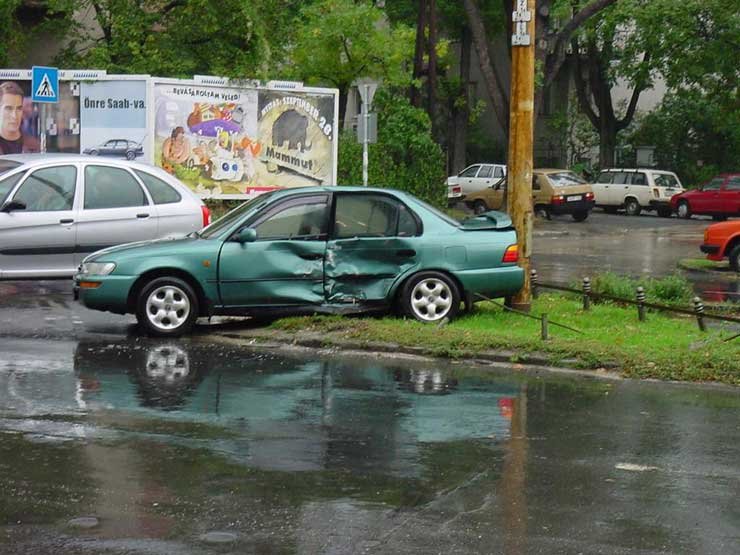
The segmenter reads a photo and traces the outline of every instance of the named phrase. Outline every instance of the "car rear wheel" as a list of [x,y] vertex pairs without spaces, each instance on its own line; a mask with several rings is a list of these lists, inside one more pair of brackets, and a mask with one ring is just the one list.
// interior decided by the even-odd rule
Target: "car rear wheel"
[[627,215],[632,216],[638,216],[641,212],[641,207],[639,203],[636,199],[627,199],[625,202],[625,211]]
[[125,156],[127,160],[134,160],[136,157],[136,153],[133,151],[127,151]]
[[551,214],[549,209],[545,206],[541,205],[538,205],[534,207],[534,212],[537,217],[541,217],[546,219],[549,220],[551,219]]
[[589,214],[589,211],[585,210],[573,212],[572,217],[576,222],[580,222],[584,221],[588,218]]
[[476,200],[473,205],[473,210],[475,214],[482,214],[488,211],[489,210],[487,204],[482,200]]
[[730,268],[736,272],[740,272],[740,244],[736,244],[730,251],[728,256]]
[[673,211],[669,208],[657,208],[657,213],[659,217],[667,218],[671,216]]
[[686,219],[691,219],[692,213],[690,207],[687,201],[680,201],[677,207],[677,214],[679,218]]
[[452,320],[459,311],[461,299],[459,289],[450,277],[440,272],[426,271],[411,277],[405,285],[401,294],[401,301],[405,314],[421,322],[432,323],[438,322],[445,318]]
[[198,299],[191,286],[183,280],[173,277],[161,277],[153,280],[142,288],[137,298],[137,307],[136,316],[139,323],[149,334],[157,336],[177,336],[187,333],[192,327],[198,315]]
[[89,151],[89,154],[93,156],[97,156],[99,154],[98,150],[94,149],[93,149]]

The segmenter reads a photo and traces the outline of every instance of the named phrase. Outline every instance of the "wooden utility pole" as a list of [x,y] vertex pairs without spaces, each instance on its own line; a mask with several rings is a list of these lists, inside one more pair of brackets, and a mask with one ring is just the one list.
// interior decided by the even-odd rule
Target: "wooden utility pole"
[[533,211],[532,204],[534,98],[535,24],[536,0],[516,0],[513,15],[510,108],[510,126],[508,156],[508,176],[509,212],[518,235],[519,264],[524,270],[524,287],[512,300],[512,307],[520,310],[529,311],[531,306],[530,273],[530,261],[532,246]]

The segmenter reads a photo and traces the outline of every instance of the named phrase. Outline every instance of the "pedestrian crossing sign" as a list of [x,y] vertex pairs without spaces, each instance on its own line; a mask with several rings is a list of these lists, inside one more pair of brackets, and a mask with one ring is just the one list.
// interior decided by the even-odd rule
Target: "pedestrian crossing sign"
[[38,66],[32,67],[32,102],[58,103],[59,99],[59,72],[57,68]]

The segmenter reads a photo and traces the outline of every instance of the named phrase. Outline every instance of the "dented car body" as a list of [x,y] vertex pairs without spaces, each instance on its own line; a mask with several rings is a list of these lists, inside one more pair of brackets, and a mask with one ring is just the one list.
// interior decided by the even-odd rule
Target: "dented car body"
[[508,216],[494,211],[459,223],[409,194],[393,190],[352,187],[312,187],[272,192],[246,202],[200,232],[181,238],[122,245],[97,252],[86,259],[75,277],[75,293],[88,308],[136,315],[140,323],[154,335],[177,335],[188,331],[198,316],[318,312],[343,313],[396,308],[421,321],[431,322],[454,317],[463,302],[469,304],[483,297],[500,297],[516,293],[523,285],[523,273],[516,263],[516,236]]

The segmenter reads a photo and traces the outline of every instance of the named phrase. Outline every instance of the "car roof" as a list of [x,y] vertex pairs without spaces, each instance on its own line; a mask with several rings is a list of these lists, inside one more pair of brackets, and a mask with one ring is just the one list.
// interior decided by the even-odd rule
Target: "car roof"
[[640,167],[636,168],[605,168],[601,170],[601,172],[608,171],[633,172],[642,171],[647,171],[661,173],[667,173],[674,174],[676,173],[670,170],[665,170],[654,168],[649,168]]
[[11,160],[29,166],[41,165],[51,163],[84,163],[93,162],[99,165],[120,165],[147,171],[160,170],[155,166],[140,162],[112,159],[83,154],[53,153],[27,153],[25,154],[4,155],[0,156],[0,160]]
[[560,173],[565,172],[576,173],[571,170],[562,168],[558,169],[559,168],[535,168],[537,169],[533,169],[534,173],[542,173],[546,174],[553,173]]

